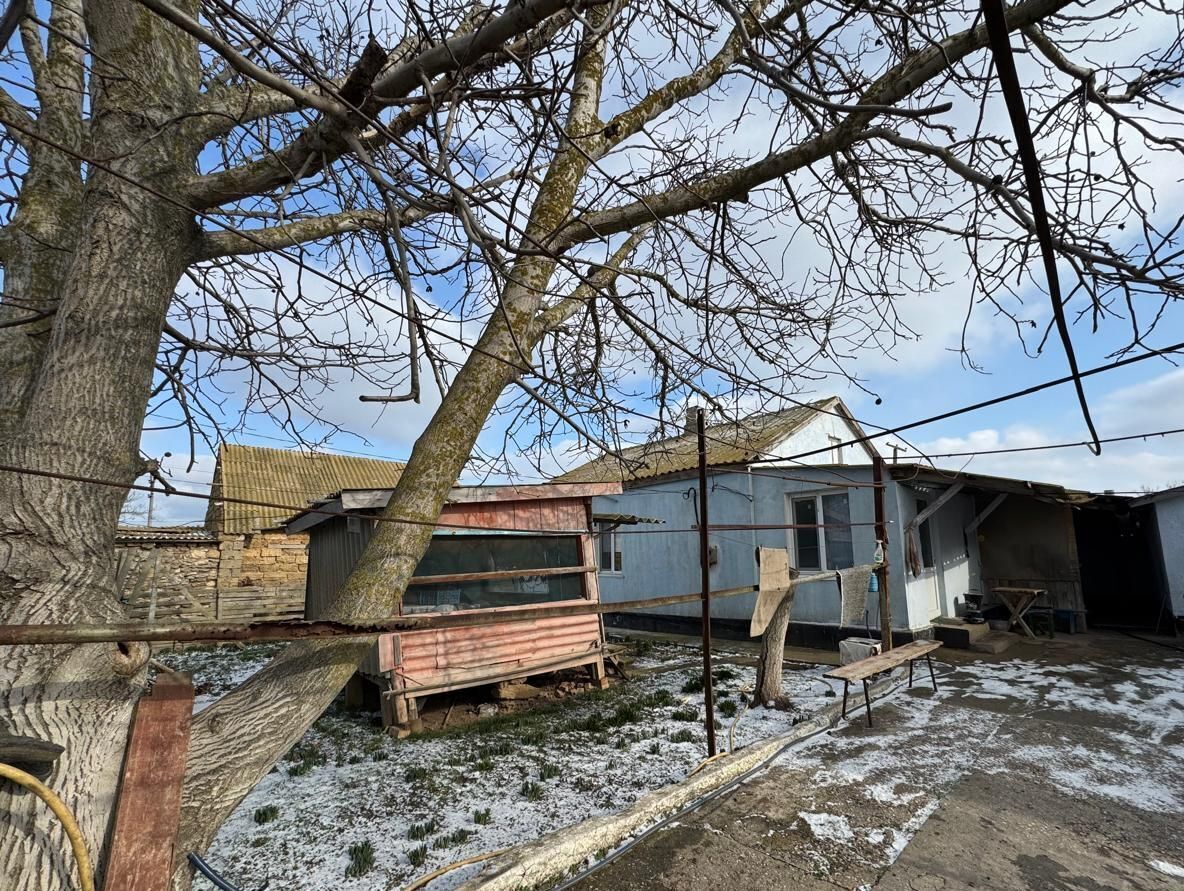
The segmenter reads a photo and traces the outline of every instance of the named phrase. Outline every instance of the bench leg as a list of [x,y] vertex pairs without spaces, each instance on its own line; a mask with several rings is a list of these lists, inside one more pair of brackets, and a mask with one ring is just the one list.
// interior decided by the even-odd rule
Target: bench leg
[[842,708],[842,719],[846,720],[847,710],[848,693],[849,687],[849,682],[845,680],[844,685]]
[[935,674],[929,653],[925,656],[929,670],[934,691],[936,692],[938,688],[937,687]]
[[913,668],[915,660],[909,659],[909,677],[908,686],[911,690],[913,683]]
[[872,718],[872,714],[870,702],[870,693],[867,679],[863,679],[863,684],[867,714],[868,726],[873,727]]

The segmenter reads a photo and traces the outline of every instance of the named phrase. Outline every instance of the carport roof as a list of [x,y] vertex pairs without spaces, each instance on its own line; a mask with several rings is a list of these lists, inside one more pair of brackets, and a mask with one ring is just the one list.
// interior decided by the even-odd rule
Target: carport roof
[[946,487],[961,481],[967,489],[989,492],[1023,495],[1069,504],[1088,504],[1103,496],[1081,490],[1069,489],[1056,484],[977,474],[912,463],[908,464],[897,463],[886,465],[890,475],[894,481],[902,483],[916,483]]

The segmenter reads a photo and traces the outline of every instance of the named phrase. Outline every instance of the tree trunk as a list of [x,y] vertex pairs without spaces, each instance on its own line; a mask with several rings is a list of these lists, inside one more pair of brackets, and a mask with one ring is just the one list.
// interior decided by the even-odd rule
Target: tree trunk
[[[27,205],[29,240],[40,231],[52,231],[57,254],[47,260],[43,249],[8,256],[6,266],[22,271],[11,280],[54,311],[45,327],[15,327],[5,340],[27,338],[3,370],[11,375],[0,389],[6,435],[0,437],[0,463],[110,481],[121,485],[107,486],[9,473],[0,475],[0,623],[100,622],[126,619],[114,591],[114,533],[126,488],[142,471],[139,438],[163,322],[178,281],[194,255],[198,232],[192,214],[132,183],[145,183],[167,195],[193,168],[195,150],[177,116],[188,109],[197,83],[197,56],[193,46],[138,5],[121,0],[95,0],[87,7],[89,34],[97,59],[91,89],[90,154],[108,159],[121,176],[93,167],[75,202],[46,186],[40,202],[57,202],[54,215],[36,200]],[[48,783],[75,814],[100,878],[131,713],[144,685],[147,647],[135,645],[11,647],[0,651],[0,732],[33,736],[65,747]],[[37,798],[0,784],[0,887],[8,891],[55,891],[77,888],[76,866],[62,827]],[[60,131],[46,134],[67,146],[72,142]],[[54,162],[48,170],[69,170],[71,165]]]
[[753,702],[768,707],[786,708],[789,704],[788,700],[783,696],[781,684],[785,641],[794,599],[794,588],[790,587],[780,602],[762,636]]

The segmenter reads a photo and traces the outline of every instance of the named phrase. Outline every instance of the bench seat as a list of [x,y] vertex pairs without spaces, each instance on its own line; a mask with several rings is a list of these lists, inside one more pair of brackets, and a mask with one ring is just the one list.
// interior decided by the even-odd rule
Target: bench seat
[[907,662],[909,666],[909,688],[913,681],[913,662],[920,658],[924,658],[928,665],[934,690],[937,690],[936,680],[929,654],[944,645],[939,641],[917,640],[877,655],[871,656],[825,672],[823,677],[844,680],[842,716],[846,718],[849,687],[851,681],[861,681],[864,688],[868,725],[872,727],[872,717],[868,679],[902,665]]

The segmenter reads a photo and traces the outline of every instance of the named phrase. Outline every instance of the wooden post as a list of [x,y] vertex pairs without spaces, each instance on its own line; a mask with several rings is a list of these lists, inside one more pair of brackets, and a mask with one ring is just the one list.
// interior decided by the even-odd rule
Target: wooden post
[[104,887],[116,891],[163,891],[169,887],[174,865],[176,838],[179,824],[182,790],[194,697],[194,690],[187,677],[163,673],[158,676],[150,693],[139,700],[132,722],[117,801]]
[[703,669],[705,705],[705,719],[709,757],[716,756],[711,645],[711,597],[709,571],[708,502],[707,483],[707,460],[704,409],[699,409],[697,415],[698,460],[699,472],[699,541],[701,572]]
[[883,459],[877,455],[873,462],[875,533],[877,540],[881,542],[883,553],[883,560],[875,571],[878,581],[882,651],[892,650],[891,614],[889,592],[889,546],[885,510],[885,485],[883,468],[884,464]]

